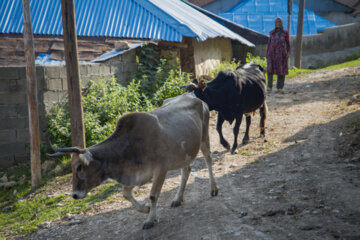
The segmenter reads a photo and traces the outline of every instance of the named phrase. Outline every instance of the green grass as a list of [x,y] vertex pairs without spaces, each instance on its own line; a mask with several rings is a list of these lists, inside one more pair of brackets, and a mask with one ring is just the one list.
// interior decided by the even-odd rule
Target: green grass
[[331,70],[343,68],[352,67],[356,66],[360,64],[360,57],[357,59],[353,60],[342,63],[337,64],[325,67],[326,68],[321,68],[327,70]]
[[[41,187],[35,190],[31,190],[31,185],[27,182],[22,185],[17,185],[7,190],[3,189],[0,190],[0,239],[5,239],[11,236],[22,234],[27,234],[37,230],[41,223],[48,222],[63,218],[67,214],[80,214],[86,212],[92,211],[92,206],[96,203],[113,200],[111,196],[115,193],[119,192],[120,185],[112,180],[108,181],[91,191],[87,197],[81,200],[73,200],[70,196],[62,194],[46,196],[45,193],[52,189],[56,189],[58,185],[67,184],[71,187],[71,173],[63,176],[54,177],[54,176],[43,177]],[[18,179],[24,174],[30,178],[29,170],[25,167],[21,167],[15,170],[6,172],[8,176],[15,176],[14,179]],[[13,194],[16,189],[17,195]]]

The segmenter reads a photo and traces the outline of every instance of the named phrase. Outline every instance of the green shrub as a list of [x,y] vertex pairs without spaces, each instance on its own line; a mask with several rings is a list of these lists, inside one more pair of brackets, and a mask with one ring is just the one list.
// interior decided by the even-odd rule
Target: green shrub
[[240,61],[236,61],[236,59],[233,59],[233,60],[229,62],[227,61],[221,61],[215,68],[211,70],[209,76],[213,78],[215,78],[217,75],[219,71],[224,70],[234,70],[239,66],[241,62]]
[[[83,101],[84,117],[86,144],[90,146],[103,140],[110,135],[115,128],[116,123],[120,116],[128,112],[141,111],[148,111],[153,109],[153,106],[150,101],[145,95],[140,93],[140,83],[133,81],[127,86],[125,87],[116,82],[115,77],[107,81],[102,80],[98,83],[91,81],[83,92]],[[54,106],[48,117],[48,128],[51,140],[59,146],[71,146],[71,141],[70,122],[68,106],[67,104]]]
[[166,80],[162,85],[155,93],[151,101],[155,106],[161,106],[164,100],[168,98],[174,97],[183,93],[184,93],[184,90],[180,87],[190,82],[190,74],[185,73],[181,73],[179,68],[170,71],[169,75]]
[[260,58],[262,57],[258,56],[254,57],[250,52],[248,52],[246,57],[246,61],[247,63],[252,62],[259,65],[263,68],[265,73],[267,72],[267,62],[266,57]]

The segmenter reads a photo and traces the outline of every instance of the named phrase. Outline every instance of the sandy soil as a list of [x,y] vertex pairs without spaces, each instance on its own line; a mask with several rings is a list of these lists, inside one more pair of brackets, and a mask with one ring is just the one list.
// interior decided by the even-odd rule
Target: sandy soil
[[[36,233],[21,238],[34,239],[230,239],[360,239],[360,129],[353,127],[355,121],[360,122],[360,104],[352,102],[351,97],[360,91],[360,66],[351,68],[327,71],[321,70],[312,74],[286,80],[285,94],[274,93],[268,94],[269,115],[266,124],[266,138],[259,138],[259,117],[257,113],[253,118],[249,144],[239,147],[239,153],[233,156],[219,144],[219,138],[215,129],[216,114],[212,112],[210,135],[214,164],[213,168],[219,190],[218,197],[210,197],[208,175],[202,155],[195,162],[184,196],[184,203],[179,208],[170,208],[170,204],[180,181],[180,171],[169,172],[158,205],[158,223],[151,230],[140,230],[147,215],[135,211],[128,202],[123,199],[121,191],[115,195],[113,203],[96,205],[97,213],[74,216],[51,223]],[[150,184],[136,189],[136,198],[147,202]],[[232,143],[232,127],[225,123],[223,127],[226,138]],[[63,191],[70,193],[70,184],[62,187]],[[241,127],[243,133],[245,120]],[[239,136],[240,143],[242,138],[242,132]]]

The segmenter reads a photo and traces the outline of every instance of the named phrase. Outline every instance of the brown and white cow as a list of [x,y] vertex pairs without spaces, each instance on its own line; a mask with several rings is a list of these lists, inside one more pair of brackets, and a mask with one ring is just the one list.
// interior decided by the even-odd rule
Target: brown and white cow
[[[208,131],[209,125],[209,109],[205,103],[191,94],[185,94],[166,100],[162,107],[148,113],[129,113],[119,119],[115,130],[112,135],[105,140],[95,145],[85,149],[81,149],[74,147],[53,149],[58,152],[49,156],[55,157],[72,153],[73,157],[72,167],[73,177],[73,199],[84,198],[91,189],[99,185],[108,178],[114,179],[123,185],[123,196],[130,201],[137,210],[144,213],[149,213],[147,219],[143,225],[143,229],[151,228],[154,224],[156,219],[156,206],[167,171],[181,168],[181,182],[177,193],[170,206],[176,207],[181,205],[186,184],[191,170],[190,165],[196,157],[200,148],[205,157],[210,177],[210,196],[217,196],[218,190],[213,175]],[[150,194],[150,206],[138,202],[132,195],[132,188],[146,183],[153,178]]]

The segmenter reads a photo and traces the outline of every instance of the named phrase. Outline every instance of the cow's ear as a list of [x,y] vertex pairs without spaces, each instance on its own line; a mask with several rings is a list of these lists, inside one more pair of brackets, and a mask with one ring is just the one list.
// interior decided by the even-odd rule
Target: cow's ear
[[92,161],[93,161],[93,157],[90,151],[86,150],[85,153],[79,154],[79,158],[85,165],[89,166]]
[[199,84],[197,85],[204,91],[205,90],[207,85],[205,81],[204,80],[200,80]]
[[197,86],[198,82],[198,79],[195,78],[192,83],[196,84]]

